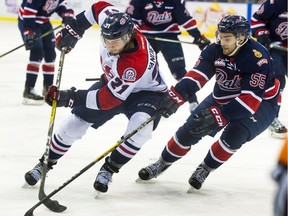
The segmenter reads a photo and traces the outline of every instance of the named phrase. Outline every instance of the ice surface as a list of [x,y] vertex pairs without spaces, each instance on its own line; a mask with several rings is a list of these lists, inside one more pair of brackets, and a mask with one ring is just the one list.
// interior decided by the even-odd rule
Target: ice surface
[[[108,193],[100,195],[98,199],[94,199],[93,183],[97,173],[104,160],[98,163],[69,185],[52,197],[68,207],[66,211],[60,214],[53,213],[42,205],[34,211],[35,215],[47,216],[54,215],[84,216],[99,215],[112,216],[116,215],[171,216],[177,215],[212,216],[268,216],[272,215],[273,199],[276,186],[270,177],[270,173],[276,162],[283,141],[269,137],[267,130],[254,140],[246,144],[225,164],[209,176],[202,189],[192,194],[186,193],[189,188],[188,179],[193,171],[205,156],[210,146],[217,138],[204,138],[199,144],[195,145],[187,155],[172,166],[162,175],[146,184],[140,184],[135,182],[139,170],[157,159],[162,149],[178,127],[182,125],[188,115],[188,105],[183,105],[176,114],[167,119],[163,119],[152,138],[130,162],[122,168],[119,174],[114,175],[113,183],[110,185]],[[38,186],[31,189],[23,189],[24,177],[25,172],[34,167],[45,148],[51,109],[48,105],[38,106],[25,106],[21,104],[25,78],[25,70],[28,59],[28,53],[22,48],[0,59],[1,78],[0,85],[0,165],[1,178],[0,201],[0,216],[14,216],[23,215],[29,209],[38,202]],[[50,193],[104,152],[113,146],[125,130],[127,121],[122,115],[108,122],[98,130],[89,129],[85,137],[75,143],[68,153],[63,157],[49,174],[45,186],[46,195]],[[93,28],[88,30],[72,52],[65,57],[61,87],[63,89],[73,86],[80,88],[88,88],[93,82],[86,82],[84,78],[98,77],[102,74],[99,62],[98,47],[100,42],[98,29]],[[22,44],[21,37],[15,22],[0,22],[1,36],[0,55]],[[192,67],[199,54],[198,48],[192,45],[184,44],[184,51],[186,56],[187,68]],[[283,107],[280,114],[281,121],[288,126],[287,92],[283,94]],[[161,68],[166,75],[167,82],[170,86],[175,83],[161,54],[159,58]],[[69,109],[59,108],[56,115],[55,128],[70,113]],[[197,94],[200,100],[211,91],[211,82]],[[36,90],[42,92],[42,74],[39,74]],[[57,50],[56,72],[60,54]],[[187,36],[181,40],[190,40]]]

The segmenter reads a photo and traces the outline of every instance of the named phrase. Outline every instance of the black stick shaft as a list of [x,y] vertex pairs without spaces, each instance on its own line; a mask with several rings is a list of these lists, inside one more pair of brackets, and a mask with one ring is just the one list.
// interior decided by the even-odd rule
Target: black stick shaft
[[[61,27],[61,26],[62,25],[58,26],[53,29],[50,29],[52,30],[46,32],[39,37],[40,38],[35,39],[35,41],[37,41],[43,38],[44,37],[45,37],[50,34],[54,31]],[[10,53],[14,52],[14,51],[19,49],[20,48],[25,46],[25,42],[24,44],[20,45],[13,49],[1,55],[0,56],[1,59],[3,57]]]

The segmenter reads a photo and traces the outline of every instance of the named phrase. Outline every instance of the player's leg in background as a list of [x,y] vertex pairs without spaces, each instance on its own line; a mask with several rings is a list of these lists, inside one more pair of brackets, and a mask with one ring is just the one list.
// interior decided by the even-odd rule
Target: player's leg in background
[[285,75],[287,74],[287,52],[279,51],[280,50],[271,49],[270,52],[273,59],[273,67],[277,78],[280,82],[280,93],[278,99],[278,110],[276,114],[276,117],[272,123],[269,127],[269,131],[271,136],[276,138],[285,139],[287,135],[287,128],[283,125],[279,119],[279,115],[281,107],[282,101],[282,94],[286,85],[286,79]]

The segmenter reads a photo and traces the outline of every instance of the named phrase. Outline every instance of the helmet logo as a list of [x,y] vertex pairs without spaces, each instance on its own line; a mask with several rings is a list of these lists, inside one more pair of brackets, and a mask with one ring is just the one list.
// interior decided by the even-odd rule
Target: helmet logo
[[122,25],[124,25],[126,23],[126,19],[125,18],[121,18],[120,22],[118,22]]

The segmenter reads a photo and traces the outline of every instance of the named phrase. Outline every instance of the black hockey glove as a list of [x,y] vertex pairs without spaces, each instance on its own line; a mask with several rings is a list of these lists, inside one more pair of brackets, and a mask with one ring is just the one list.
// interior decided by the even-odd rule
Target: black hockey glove
[[162,114],[166,119],[176,112],[181,105],[185,103],[186,100],[185,100],[181,94],[177,92],[173,86],[172,85],[171,89],[166,92],[162,97],[160,103],[160,110],[161,108],[164,112]]
[[86,101],[87,90],[78,90],[77,92],[75,87],[71,87],[71,89],[62,91],[58,91],[57,87],[53,85],[48,89],[47,95],[46,93],[45,98],[46,103],[52,106],[52,104],[53,100],[57,100],[57,107],[68,107],[72,108],[79,105],[85,105]]
[[81,30],[78,25],[76,19],[71,19],[65,26],[65,28],[60,31],[56,34],[56,46],[60,51],[64,48],[66,48],[66,49],[65,53],[69,53],[75,46],[79,39],[80,40],[81,39],[84,33],[84,30]]
[[34,46],[36,42],[35,37],[36,35],[34,31],[30,29],[25,29],[23,33],[23,38],[25,45],[26,50],[30,50]]
[[203,109],[198,113],[193,116],[193,120],[194,120],[190,128],[189,129],[190,133],[197,137],[202,137],[211,134],[221,127],[224,127],[228,122],[225,117],[224,117],[220,108],[215,106],[212,106],[206,109]]
[[204,35],[200,35],[200,37],[195,37],[193,43],[194,44],[198,46],[201,51],[208,45],[211,43],[210,40],[207,39]]
[[67,10],[61,14],[62,20],[62,24],[69,24],[69,22],[71,22],[73,20],[74,16],[74,11],[71,9],[69,9]]
[[270,35],[270,34],[269,30],[263,28],[258,30],[255,33],[256,39],[257,37],[257,42],[261,43],[264,47],[265,46],[269,51],[271,42]]

